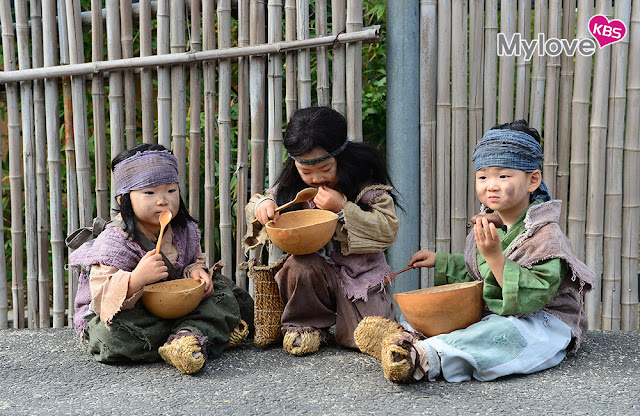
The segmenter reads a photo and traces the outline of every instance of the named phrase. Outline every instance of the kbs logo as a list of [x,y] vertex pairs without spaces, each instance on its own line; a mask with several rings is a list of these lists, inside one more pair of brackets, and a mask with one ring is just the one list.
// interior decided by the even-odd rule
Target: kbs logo
[[589,21],[589,31],[596,40],[601,48],[621,40],[626,36],[627,29],[624,23],[620,20],[616,19],[609,21],[607,17],[602,15],[594,15]]

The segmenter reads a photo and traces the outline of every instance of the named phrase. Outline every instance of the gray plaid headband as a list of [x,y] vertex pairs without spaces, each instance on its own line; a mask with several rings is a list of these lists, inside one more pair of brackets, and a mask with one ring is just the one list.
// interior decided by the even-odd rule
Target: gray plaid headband
[[348,136],[344,143],[338,148],[332,152],[328,153],[327,154],[315,159],[301,159],[295,156],[289,155],[293,160],[304,165],[314,165],[322,162],[330,158],[334,157],[343,151],[347,146],[349,142]]
[[164,184],[178,183],[178,178],[177,161],[174,155],[168,151],[144,151],[136,154],[118,163],[113,170],[114,179],[116,190],[116,195],[122,195],[134,190],[138,190]]

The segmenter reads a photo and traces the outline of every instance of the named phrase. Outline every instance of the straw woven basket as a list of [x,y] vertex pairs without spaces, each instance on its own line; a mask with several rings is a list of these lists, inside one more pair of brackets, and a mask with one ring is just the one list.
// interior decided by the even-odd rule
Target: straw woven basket
[[256,259],[252,259],[239,265],[241,269],[248,269],[248,277],[254,280],[254,322],[255,330],[254,341],[255,345],[263,347],[277,342],[282,339],[281,324],[281,318],[284,308],[284,306],[279,294],[279,290],[274,278],[276,273],[281,269],[285,261],[288,256],[284,256],[272,265],[258,265]]

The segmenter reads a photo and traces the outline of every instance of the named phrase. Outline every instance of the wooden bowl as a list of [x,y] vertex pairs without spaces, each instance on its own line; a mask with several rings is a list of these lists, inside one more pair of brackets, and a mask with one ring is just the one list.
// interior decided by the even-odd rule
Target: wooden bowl
[[285,252],[296,255],[304,255],[313,253],[321,248],[330,241],[334,233],[338,219],[338,215],[331,211],[315,209],[307,209],[305,210],[294,211],[281,214],[276,223],[270,221],[265,225],[270,239],[276,246]]
[[145,286],[142,296],[142,301],[145,307],[153,314],[164,319],[174,319],[182,317],[193,311],[199,304],[202,299],[205,289],[203,280],[198,281],[190,278],[184,278],[182,279],[170,280]]
[[406,319],[413,328],[428,337],[451,332],[455,330],[465,328],[481,319],[483,310],[483,281],[478,281],[450,284],[416,290],[402,293],[394,294],[394,298]]

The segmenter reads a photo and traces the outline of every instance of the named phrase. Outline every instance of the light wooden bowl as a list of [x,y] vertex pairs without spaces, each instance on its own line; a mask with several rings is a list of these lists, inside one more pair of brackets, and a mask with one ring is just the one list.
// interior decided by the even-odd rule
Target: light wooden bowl
[[478,281],[451,284],[416,290],[402,293],[394,294],[394,298],[405,318],[414,329],[429,337],[465,328],[481,319],[483,310],[483,281]]
[[276,246],[285,252],[296,255],[301,255],[310,254],[318,250],[330,241],[334,233],[338,219],[338,215],[331,211],[315,209],[307,209],[305,210],[294,211],[281,214],[276,223],[270,221],[265,225],[270,239]]
[[142,301],[145,307],[153,314],[164,319],[174,319],[182,317],[193,311],[199,304],[202,299],[205,289],[203,280],[198,281],[190,278],[184,278],[152,284],[145,286],[142,297]]

